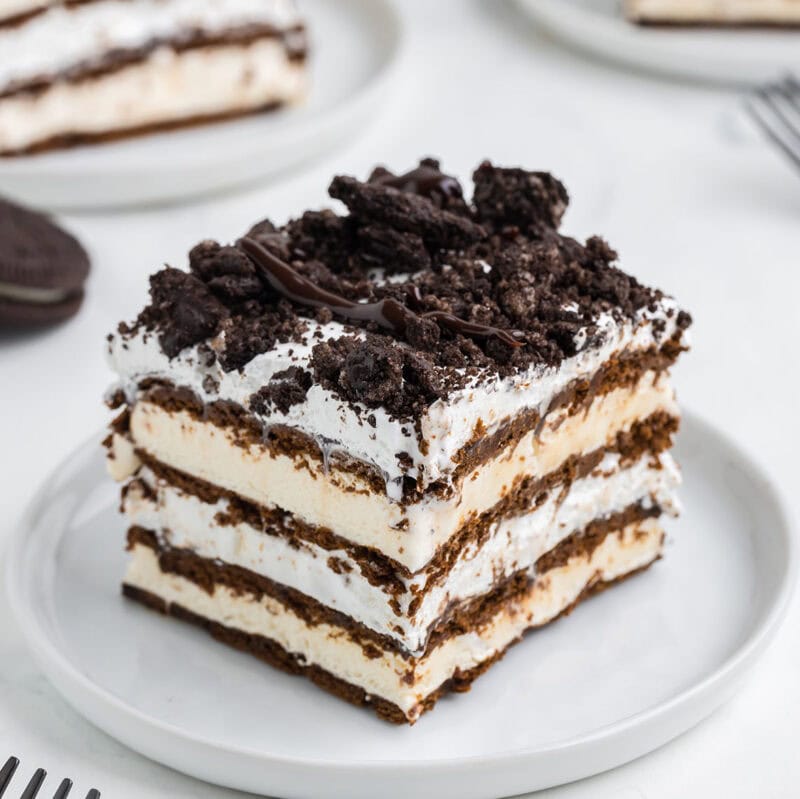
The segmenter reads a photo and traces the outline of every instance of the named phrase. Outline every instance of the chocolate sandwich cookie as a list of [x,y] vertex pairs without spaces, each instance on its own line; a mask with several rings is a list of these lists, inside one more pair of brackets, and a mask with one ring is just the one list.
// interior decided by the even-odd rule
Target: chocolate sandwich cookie
[[74,315],[80,307],[84,294],[83,285],[89,271],[89,261],[86,251],[74,237],[56,225],[44,215],[5,200],[0,199],[0,326],[34,326],[58,323]]

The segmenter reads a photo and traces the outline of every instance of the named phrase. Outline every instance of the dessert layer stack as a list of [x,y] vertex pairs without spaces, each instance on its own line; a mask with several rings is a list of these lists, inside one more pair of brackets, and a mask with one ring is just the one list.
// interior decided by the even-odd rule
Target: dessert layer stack
[[151,301],[135,321],[108,337],[110,360],[120,378],[107,399],[119,411],[107,440],[110,473],[122,482],[131,558],[123,589],[130,598],[208,629],[216,638],[314,682],[355,704],[369,704],[386,720],[412,723],[447,691],[462,691],[527,631],[552,621],[595,592],[646,568],[662,555],[662,517],[674,513],[678,471],[668,451],[680,421],[668,369],[685,347],[689,317],[673,300],[615,268],[615,253],[596,236],[582,244],[557,232],[568,194],[552,175],[483,164],[475,171],[472,200],[433,160],[402,176],[377,168],[366,182],[337,176],[329,190],[348,212],[311,211],[279,228],[264,220],[231,247],[205,240],[189,253],[189,272],[167,267],[151,277]]
[[648,24],[734,26],[793,26],[800,25],[800,0],[625,0],[624,6],[626,14],[632,21]]
[[42,0],[0,0],[0,155],[15,155],[222,119],[276,107],[303,98],[306,82],[306,39],[304,26],[291,0]]

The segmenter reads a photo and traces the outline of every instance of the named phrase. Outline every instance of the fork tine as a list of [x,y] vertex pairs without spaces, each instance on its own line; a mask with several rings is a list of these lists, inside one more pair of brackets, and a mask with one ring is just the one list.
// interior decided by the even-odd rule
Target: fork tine
[[39,767],[34,773],[24,791],[20,799],[35,799],[46,776],[46,771]]
[[64,778],[58,788],[54,795],[53,799],[66,799],[71,789],[73,784],[71,780],[67,778]]
[[100,799],[101,795],[99,790],[92,788],[87,794],[86,799]]
[[797,127],[800,121],[796,122],[792,118],[786,111],[784,105],[779,98],[787,100],[794,106],[794,103],[784,84],[768,88],[762,88],[757,90],[756,94],[765,104],[776,118],[779,119],[789,136],[796,139],[800,145],[800,132]]
[[6,762],[0,771],[0,798],[4,794],[19,764],[19,760],[14,756],[8,758]]
[[800,114],[800,82],[792,75],[788,75],[781,84],[783,95],[785,99],[790,105],[795,113]]
[[764,133],[794,164],[800,170],[800,143],[796,146],[785,139],[783,134],[779,132],[773,120],[765,114],[758,103],[752,100],[748,100],[745,105],[751,116]]

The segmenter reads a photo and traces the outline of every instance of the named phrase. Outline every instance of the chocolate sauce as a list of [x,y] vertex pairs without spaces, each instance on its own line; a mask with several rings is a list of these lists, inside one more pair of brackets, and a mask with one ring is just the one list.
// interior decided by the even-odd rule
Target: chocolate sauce
[[457,179],[440,171],[435,161],[422,161],[418,167],[402,175],[395,175],[383,167],[375,168],[369,178],[369,183],[391,187],[404,192],[420,195],[431,199],[438,195],[443,199],[453,198],[462,199],[462,189]]
[[[444,328],[463,335],[478,338],[496,338],[513,348],[524,345],[524,334],[515,330],[505,330],[477,323],[468,322],[444,311],[434,311],[418,314],[393,298],[387,298],[374,303],[357,303],[320,287],[300,274],[290,265],[274,255],[256,240],[246,237],[239,240],[238,245],[251,260],[264,280],[276,291],[288,299],[306,307],[325,307],[340,316],[353,321],[372,322],[399,335],[403,335],[410,320],[414,318],[432,319]],[[418,305],[421,300],[415,286],[409,293],[409,299]]]

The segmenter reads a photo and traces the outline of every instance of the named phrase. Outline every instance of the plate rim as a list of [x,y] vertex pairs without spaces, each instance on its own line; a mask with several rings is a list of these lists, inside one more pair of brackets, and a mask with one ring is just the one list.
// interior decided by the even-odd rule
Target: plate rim
[[[737,31],[709,27],[698,29],[675,30],[671,40],[665,38],[662,30],[630,23],[621,16],[613,17],[600,10],[586,8],[573,0],[515,0],[518,9],[529,19],[539,24],[554,37],[570,46],[609,62],[633,67],[641,72],[719,85],[736,86],[759,85],[786,72],[786,64],[768,63],[766,58],[755,57],[748,61],[749,69],[731,68],[734,58],[721,55],[723,49],[741,45],[741,41],[728,43],[722,37],[736,35]],[[687,36],[703,34],[721,37],[710,43],[703,54],[698,55],[695,43],[688,40]],[[590,24],[603,35],[589,40],[579,33],[573,33],[577,21],[581,30]],[[598,44],[604,37],[618,46]],[[753,31],[738,31],[739,36],[752,35]],[[780,34],[781,30],[767,33]],[[796,34],[800,39],[800,28]]]
[[[67,454],[47,476],[28,502],[25,511],[6,542],[5,555],[6,596],[18,628],[37,664],[60,695],[80,714],[135,751],[157,758],[109,730],[110,726],[96,721],[93,714],[73,700],[72,690],[76,689],[118,713],[122,721],[135,721],[141,728],[167,735],[178,745],[210,749],[227,757],[247,758],[263,766],[282,766],[307,771],[369,774],[390,771],[401,774],[446,772],[456,769],[476,770],[486,765],[511,767],[554,754],[566,754],[589,747],[611,743],[640,726],[654,723],[718,688],[734,686],[773,639],[790,605],[800,565],[800,553],[794,521],[780,492],[765,469],[731,437],[698,414],[683,407],[682,415],[686,424],[716,438],[735,456],[737,464],[758,487],[773,508],[786,557],[778,586],[769,594],[771,600],[744,639],[716,668],[700,680],[671,697],[650,707],[581,735],[557,741],[547,745],[486,755],[466,755],[417,761],[384,759],[339,761],[277,754],[207,739],[146,713],[90,680],[49,637],[26,602],[26,569],[22,568],[30,527],[37,508],[57,478],[73,460],[84,455],[96,446],[106,431],[96,432]],[[686,731],[708,715],[729,697],[717,700],[691,724],[683,724],[655,746],[648,745],[636,757],[657,748]],[[164,758],[161,762],[176,769],[175,759]],[[584,777],[604,770],[589,768]],[[69,681],[69,694],[63,687],[63,680]]]

